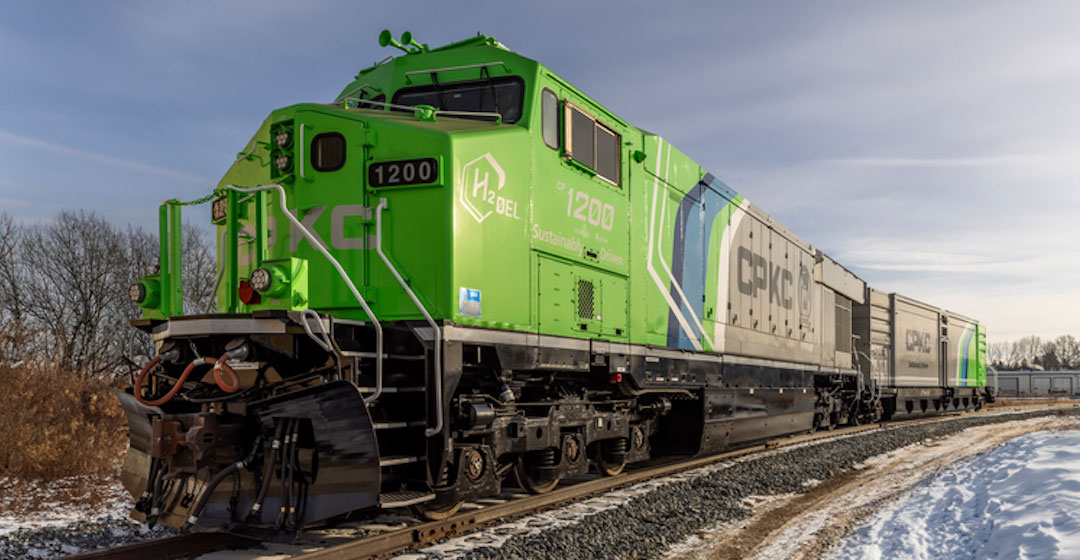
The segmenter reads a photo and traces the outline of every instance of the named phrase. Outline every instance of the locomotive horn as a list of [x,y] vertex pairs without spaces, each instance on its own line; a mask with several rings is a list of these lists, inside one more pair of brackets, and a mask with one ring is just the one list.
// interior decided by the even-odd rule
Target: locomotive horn
[[405,31],[401,38],[401,43],[408,46],[413,46],[417,48],[419,52],[427,52],[429,48],[427,44],[421,44],[417,42],[409,31]]
[[379,36],[379,43],[381,47],[385,47],[391,45],[407,53],[411,52],[407,49],[399,42],[392,37],[390,30],[384,29]]

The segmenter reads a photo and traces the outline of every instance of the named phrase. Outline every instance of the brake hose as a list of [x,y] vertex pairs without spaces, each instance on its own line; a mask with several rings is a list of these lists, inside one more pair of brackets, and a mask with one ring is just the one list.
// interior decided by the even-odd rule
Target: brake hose
[[211,495],[225,478],[237,471],[244,468],[252,462],[260,449],[262,444],[263,436],[260,434],[256,439],[250,452],[243,460],[230,464],[221,470],[207,485],[191,515],[181,530],[185,534],[189,532],[191,527],[197,522],[208,502]]

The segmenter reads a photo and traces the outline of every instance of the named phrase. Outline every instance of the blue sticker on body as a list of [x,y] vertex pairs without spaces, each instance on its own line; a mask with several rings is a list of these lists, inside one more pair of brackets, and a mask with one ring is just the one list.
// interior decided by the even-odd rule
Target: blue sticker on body
[[461,287],[459,293],[459,313],[466,316],[481,317],[481,291],[479,290]]

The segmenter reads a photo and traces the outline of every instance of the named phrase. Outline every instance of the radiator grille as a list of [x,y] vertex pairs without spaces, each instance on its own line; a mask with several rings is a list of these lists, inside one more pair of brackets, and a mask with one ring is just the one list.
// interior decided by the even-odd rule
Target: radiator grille
[[593,319],[595,315],[594,300],[594,282],[578,279],[578,314],[579,318],[588,319]]

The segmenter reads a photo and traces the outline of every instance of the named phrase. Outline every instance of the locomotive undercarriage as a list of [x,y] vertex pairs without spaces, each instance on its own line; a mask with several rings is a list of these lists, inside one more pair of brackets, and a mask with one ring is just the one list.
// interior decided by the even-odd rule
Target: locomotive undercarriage
[[[464,499],[496,494],[506,478],[530,492],[545,492],[563,478],[595,470],[616,475],[627,463],[647,459],[658,418],[671,409],[664,397],[627,395],[599,362],[587,371],[514,371],[500,366],[496,348],[448,340],[444,345],[443,376],[433,377],[429,332],[412,322],[386,323],[382,381],[375,376],[373,338],[367,324],[274,311],[250,316],[215,315],[135,322],[154,335],[159,355],[120,397],[128,416],[132,442],[122,480],[139,500],[136,512],[149,522],[175,526],[219,527],[258,535],[295,533],[306,523],[365,509],[412,506],[431,518],[449,513]],[[433,402],[434,383],[442,383],[443,403]],[[442,414],[442,429],[428,435],[438,424],[436,414]]]
[[977,393],[926,398],[927,409],[895,410],[905,392],[886,394],[860,383],[857,371],[824,372],[805,366],[612,343],[443,325],[442,376],[434,375],[431,331],[426,322],[385,322],[382,382],[375,373],[375,351],[370,324],[294,312],[265,312],[252,315],[219,315],[136,322],[154,335],[161,359],[149,365],[134,385],[145,389],[119,394],[131,425],[131,446],[122,480],[138,499],[137,510],[148,522],[176,526],[218,528],[265,537],[295,535],[305,524],[374,508],[410,507],[430,519],[450,515],[465,500],[497,494],[505,484],[538,494],[553,489],[560,480],[594,470],[605,475],[619,474],[627,464],[662,455],[692,455],[709,453],[783,434],[871,421],[902,413],[927,413],[975,406]]

